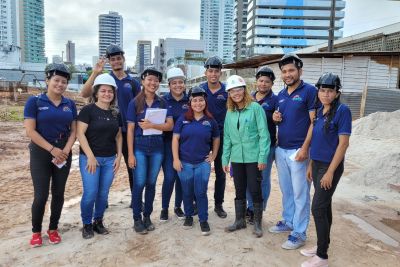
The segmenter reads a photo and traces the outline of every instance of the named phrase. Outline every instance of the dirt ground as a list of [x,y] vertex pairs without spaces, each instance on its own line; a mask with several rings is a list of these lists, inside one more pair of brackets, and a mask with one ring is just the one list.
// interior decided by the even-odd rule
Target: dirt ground
[[[176,266],[299,266],[306,259],[297,251],[286,251],[280,247],[286,238],[285,234],[270,234],[266,229],[280,219],[281,205],[281,196],[274,166],[272,177],[272,190],[267,209],[263,219],[264,237],[257,239],[252,234],[252,225],[238,232],[226,234],[223,229],[234,220],[234,191],[232,179],[228,178],[224,205],[229,215],[226,219],[219,219],[213,211],[213,186],[214,176],[210,176],[209,191],[209,221],[212,232],[210,236],[202,237],[197,219],[192,230],[183,230],[182,222],[172,215],[166,223],[159,223],[161,196],[162,172],[157,183],[155,206],[152,218],[157,230],[144,236],[136,234],[133,230],[132,210],[128,207],[130,200],[126,171],[123,167],[114,181],[111,191],[109,201],[110,206],[105,215],[105,222],[111,232],[108,236],[96,236],[92,239],[86,240],[81,238],[80,201],[82,189],[79,170],[77,164],[77,144],[74,148],[74,161],[68,181],[65,195],[66,199],[59,227],[64,242],[57,245],[50,245],[45,237],[43,247],[33,249],[28,245],[31,234],[31,217],[30,208],[33,196],[33,190],[29,170],[28,141],[21,123],[13,122],[0,122],[0,237],[1,243],[0,266]],[[357,224],[343,216],[353,214],[363,218],[371,217],[376,221],[381,221],[394,228],[399,227],[400,213],[400,194],[396,192],[378,191],[368,188],[351,185],[344,178],[340,183],[334,198],[334,221],[331,234],[330,266],[400,266],[400,246],[392,246],[372,237],[370,233],[360,228]],[[311,217],[307,245],[313,245],[316,241],[315,228]],[[49,213],[47,208],[44,220],[44,231],[48,223]],[[348,162],[347,174],[354,169],[356,165]],[[174,212],[170,207],[170,215]]]

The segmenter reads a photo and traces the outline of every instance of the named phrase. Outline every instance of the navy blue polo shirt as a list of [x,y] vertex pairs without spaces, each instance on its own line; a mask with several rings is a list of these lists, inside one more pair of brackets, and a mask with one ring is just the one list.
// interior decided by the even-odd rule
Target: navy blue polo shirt
[[120,80],[116,77],[112,71],[109,74],[113,77],[116,83],[117,87],[117,104],[121,115],[122,123],[122,132],[126,132],[127,128],[126,117],[128,106],[131,100],[140,92],[141,88],[139,82],[138,82],[133,78],[129,75],[128,75]]
[[[185,92],[183,96],[178,102],[174,97],[173,97],[171,93],[166,94],[163,98],[166,102],[168,106],[168,107],[171,111],[174,123],[176,122],[179,117],[187,111],[189,107],[188,105],[189,99]],[[168,131],[163,133],[166,140],[172,140],[173,131]]]
[[207,95],[207,103],[208,109],[213,116],[215,120],[216,120],[221,133],[223,133],[223,130],[224,122],[227,110],[227,104],[228,94],[225,89],[225,84],[224,84],[220,82],[221,88],[217,91],[214,93],[212,93],[208,86],[208,82],[207,82],[200,84],[200,87],[204,89],[206,91]]
[[55,142],[57,140],[69,137],[71,129],[71,123],[77,119],[77,112],[75,104],[72,100],[62,96],[61,102],[57,107],[53,104],[45,93],[38,96],[31,96],[27,101],[24,108],[24,119],[32,119],[36,120],[36,131],[47,141],[51,143]]
[[303,145],[310,125],[310,119],[309,112],[314,110],[317,91],[315,87],[302,81],[300,84],[289,96],[287,87],[278,93],[278,104],[279,112],[282,113],[282,120],[278,125],[278,146],[284,149],[298,149]]
[[181,115],[175,124],[174,128],[173,133],[180,136],[179,141],[179,156],[181,161],[186,162],[192,164],[197,164],[203,162],[209,154],[212,144],[214,138],[219,138],[220,134],[217,123],[214,119],[204,116],[199,120],[189,121],[185,119],[184,115]]
[[265,97],[258,101],[257,102],[256,96],[257,92],[253,93],[252,96],[254,100],[255,101],[259,104],[261,105],[265,112],[267,119],[268,130],[270,135],[271,145],[271,146],[275,146],[276,142],[276,126],[272,119],[272,116],[275,110],[277,109],[278,105],[278,99],[276,95],[271,90]]
[[310,155],[310,159],[320,161],[327,163],[331,163],[339,143],[339,135],[351,135],[352,122],[352,118],[350,109],[344,104],[340,104],[337,108],[335,115],[330,123],[329,128],[325,130],[324,126],[327,118],[323,113],[323,106],[318,110],[316,118],[314,124],[311,142]]
[[145,117],[146,112],[147,108],[159,108],[167,109],[167,118],[172,118],[172,114],[170,108],[169,110],[166,103],[161,103],[162,99],[156,95],[152,104],[150,107],[148,107],[146,103],[145,104],[144,110],[140,113],[137,114],[136,111],[135,103],[134,99],[131,100],[128,106],[128,110],[126,115],[127,123],[134,123],[135,125],[135,136],[143,136],[143,132],[142,128],[138,125],[138,122],[141,122]]

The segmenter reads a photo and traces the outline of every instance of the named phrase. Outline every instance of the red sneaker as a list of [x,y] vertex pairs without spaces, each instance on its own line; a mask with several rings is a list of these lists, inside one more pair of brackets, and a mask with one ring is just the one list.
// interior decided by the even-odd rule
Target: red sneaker
[[60,235],[59,235],[57,230],[49,230],[48,229],[47,234],[49,238],[49,243],[53,244],[57,244],[61,242],[61,238]]
[[42,240],[41,233],[34,233],[33,232],[32,237],[30,241],[30,244],[32,248],[37,247],[43,246],[42,245]]

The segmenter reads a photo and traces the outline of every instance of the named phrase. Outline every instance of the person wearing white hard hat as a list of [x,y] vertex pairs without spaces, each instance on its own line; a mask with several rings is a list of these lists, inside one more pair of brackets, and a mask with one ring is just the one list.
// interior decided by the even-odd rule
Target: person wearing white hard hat
[[[166,131],[164,134],[164,157],[162,167],[164,175],[164,179],[162,187],[162,208],[160,216],[160,221],[167,221],[169,217],[168,212],[169,204],[175,184],[175,201],[174,212],[179,219],[184,219],[184,214],[181,207],[182,203],[182,190],[180,181],[177,173],[173,166],[172,143],[172,139],[173,131]],[[167,104],[169,109],[171,110],[174,123],[176,122],[178,118],[188,110],[188,105],[189,99],[185,91],[185,82],[186,78],[181,68],[173,67],[167,70],[167,79],[170,91],[167,95],[163,96],[163,98]]]
[[226,173],[230,173],[229,162],[231,163],[235,188],[235,222],[231,225],[225,228],[225,232],[232,232],[246,227],[246,191],[248,187],[253,200],[254,216],[254,229],[253,233],[258,237],[263,236],[262,223],[263,203],[261,185],[262,177],[261,173],[266,167],[267,156],[270,148],[270,139],[266,121],[266,116],[262,107],[257,103],[252,101],[252,96],[246,91],[246,84],[243,78],[237,75],[232,75],[227,79],[226,90],[228,91],[227,112],[224,124],[224,136],[222,162]]
[[110,233],[104,226],[103,221],[103,217],[107,202],[110,187],[119,168],[122,155],[122,133],[121,129],[122,125],[120,114],[114,106],[116,98],[116,90],[117,86],[113,77],[108,74],[101,74],[94,80],[92,97],[94,102],[84,107],[78,115],[77,136],[80,143],[80,150],[79,165],[82,178],[83,188],[83,193],[81,201],[81,215],[83,224],[82,235],[85,239],[92,238],[95,232],[102,235]]

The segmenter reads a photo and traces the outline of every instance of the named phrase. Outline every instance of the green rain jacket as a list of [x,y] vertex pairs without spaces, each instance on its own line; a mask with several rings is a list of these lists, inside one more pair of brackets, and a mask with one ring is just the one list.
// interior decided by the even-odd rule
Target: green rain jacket
[[[270,140],[265,113],[262,107],[257,102],[252,102],[249,106],[245,108],[240,112],[236,110],[227,112],[224,124],[223,151],[222,160],[223,166],[227,166],[229,162],[240,163],[266,163],[270,147]],[[238,119],[239,121],[239,130],[238,127]]]

